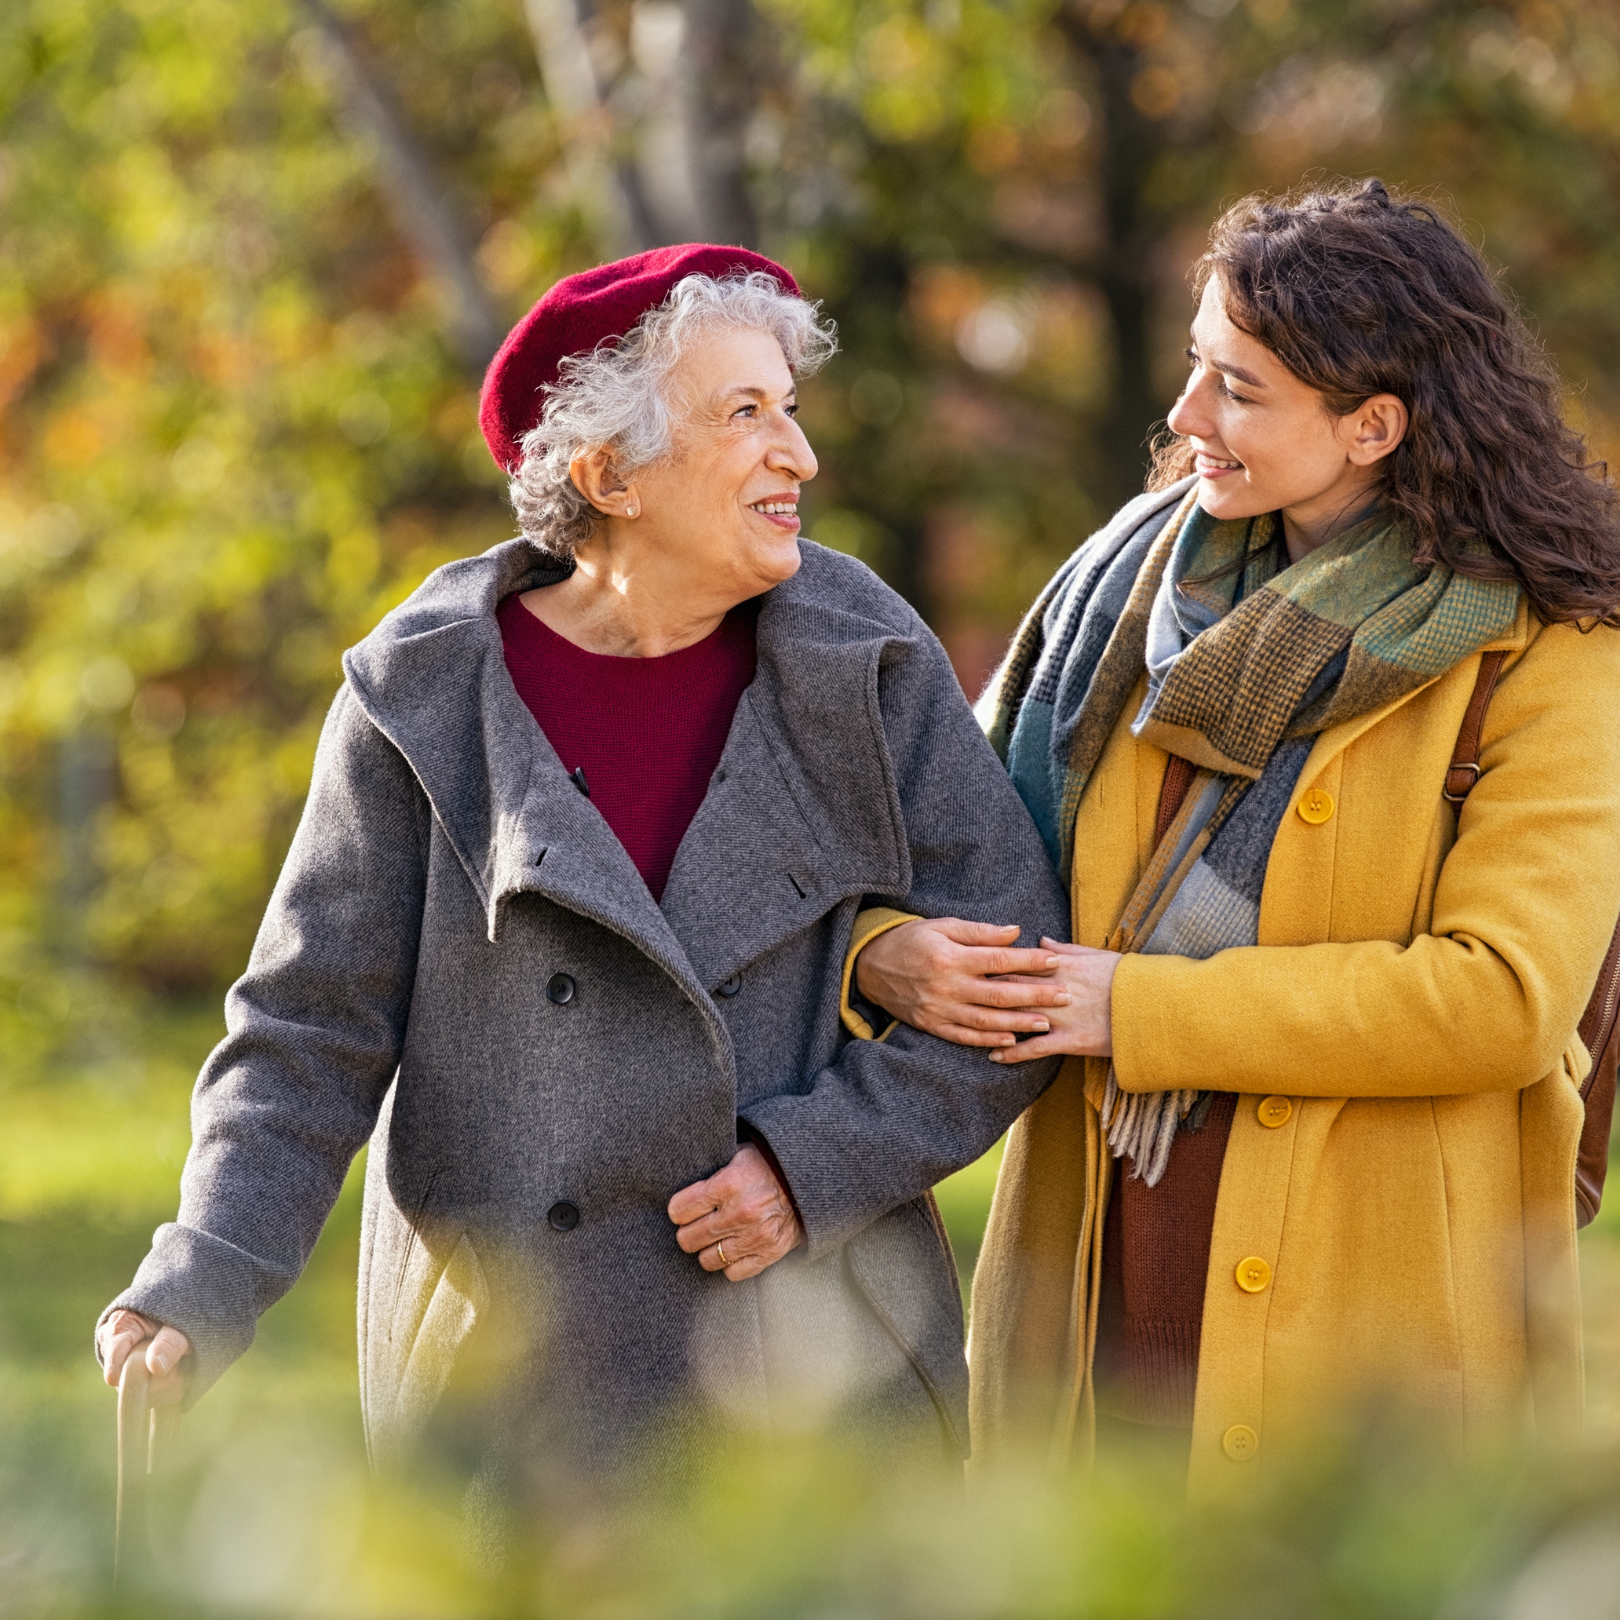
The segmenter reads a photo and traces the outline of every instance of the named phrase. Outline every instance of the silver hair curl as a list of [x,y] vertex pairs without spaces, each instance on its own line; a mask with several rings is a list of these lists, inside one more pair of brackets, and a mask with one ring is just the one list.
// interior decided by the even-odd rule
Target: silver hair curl
[[561,362],[559,383],[547,387],[541,422],[521,439],[522,460],[509,489],[522,534],[545,551],[566,558],[590,537],[601,514],[579,491],[568,474],[571,461],[581,448],[606,444],[613,450],[615,476],[623,479],[662,460],[671,451],[678,414],[688,402],[672,397],[671,379],[685,349],[695,336],[719,328],[765,331],[776,338],[795,377],[811,376],[837,351],[835,326],[820,317],[820,306],[786,292],[773,276],[759,271],[716,279],[698,274],[687,276],[623,338]]

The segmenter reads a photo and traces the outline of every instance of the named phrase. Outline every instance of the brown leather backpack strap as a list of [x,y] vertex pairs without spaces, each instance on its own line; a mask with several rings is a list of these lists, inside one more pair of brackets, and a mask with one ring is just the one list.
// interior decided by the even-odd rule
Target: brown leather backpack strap
[[1447,770],[1443,793],[1457,814],[1481,774],[1479,762],[1484,720],[1502,667],[1508,654],[1504,651],[1492,651],[1482,655],[1475,685],[1459,731],[1451,762]]
[[[1592,1058],[1591,1069],[1580,1089],[1585,1114],[1578,1146],[1574,1188],[1577,1226],[1587,1226],[1600,1209],[1607,1167],[1620,1052],[1620,927],[1618,923],[1577,1033]],[[1479,761],[1483,723],[1506,652],[1484,653],[1446,777],[1444,795],[1457,814],[1480,774]]]
[[1579,1027],[1580,1038],[1594,1058],[1600,1056],[1611,1042],[1620,1010],[1620,924],[1617,928],[1606,954],[1590,1001]]
[[1591,1055],[1591,1069],[1580,1089],[1586,1112],[1578,1149],[1576,1172],[1577,1225],[1585,1226],[1594,1218],[1600,1207],[1606,1172],[1620,1050],[1616,1027],[1620,1006],[1620,926],[1617,927],[1599,973],[1597,983],[1579,1027],[1579,1037]]

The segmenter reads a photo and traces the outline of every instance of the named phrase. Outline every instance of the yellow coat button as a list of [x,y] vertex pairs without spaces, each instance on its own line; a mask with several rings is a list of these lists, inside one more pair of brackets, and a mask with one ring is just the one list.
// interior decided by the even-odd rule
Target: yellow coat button
[[1277,1128],[1285,1124],[1291,1116],[1292,1106],[1290,1099],[1283,1096],[1271,1096],[1262,1100],[1258,1106],[1257,1115],[1260,1124],[1269,1128]]
[[1235,1461],[1244,1462],[1252,1459],[1258,1451],[1259,1437],[1250,1426],[1242,1424],[1235,1424],[1227,1429],[1222,1439],[1222,1447],[1228,1457]]
[[1240,1288],[1247,1292],[1256,1293],[1263,1291],[1271,1281],[1272,1271],[1267,1261],[1257,1256],[1251,1256],[1240,1261],[1236,1269],[1236,1279]]
[[1335,812],[1335,800],[1331,794],[1321,788],[1312,788],[1301,797],[1297,807],[1297,814],[1308,824],[1319,825],[1328,821]]

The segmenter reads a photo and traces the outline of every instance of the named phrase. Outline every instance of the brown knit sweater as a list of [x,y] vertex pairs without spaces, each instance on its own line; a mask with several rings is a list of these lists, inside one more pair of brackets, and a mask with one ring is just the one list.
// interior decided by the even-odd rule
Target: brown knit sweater
[[[1236,1103],[1235,1093],[1215,1094],[1200,1128],[1176,1133],[1164,1175],[1154,1188],[1135,1176],[1131,1159],[1119,1162],[1104,1222],[1102,1271],[1094,1378],[1099,1413],[1136,1423],[1191,1428],[1206,1280],[1220,1177]],[[1161,793],[1156,832],[1161,839],[1175,816],[1195,773],[1188,761],[1172,756]]]
[[1134,1176],[1129,1158],[1116,1165],[1114,1187],[1105,1218],[1095,1377],[1099,1412],[1140,1423],[1191,1428],[1206,1278],[1221,1170],[1237,1098],[1233,1093],[1216,1094],[1200,1129],[1177,1131],[1165,1173],[1155,1187]]

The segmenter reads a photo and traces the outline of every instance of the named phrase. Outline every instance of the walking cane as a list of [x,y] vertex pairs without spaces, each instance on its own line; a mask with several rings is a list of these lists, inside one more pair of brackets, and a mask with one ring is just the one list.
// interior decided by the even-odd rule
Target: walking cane
[[135,1557],[130,1549],[149,1540],[149,1479],[155,1472],[161,1442],[165,1447],[173,1436],[179,1417],[179,1406],[152,1407],[149,1397],[150,1376],[142,1343],[129,1353],[120,1372],[117,1395],[117,1464],[113,1576],[115,1585],[128,1570]]
[[127,1570],[129,1549],[147,1534],[148,1480],[155,1470],[160,1433],[167,1433],[178,1410],[152,1407],[149,1400],[149,1375],[142,1346],[137,1346],[126,1358],[119,1378],[117,1406],[118,1425],[114,1563],[113,1570],[115,1584]]
[[[151,1428],[148,1395],[149,1373],[139,1346],[127,1355],[119,1377],[117,1405],[117,1466],[113,1576],[116,1584],[124,1570],[126,1547],[131,1537],[138,1498],[144,1506],[144,1476],[151,1471],[154,1434]],[[137,1467],[141,1472],[137,1484]]]

